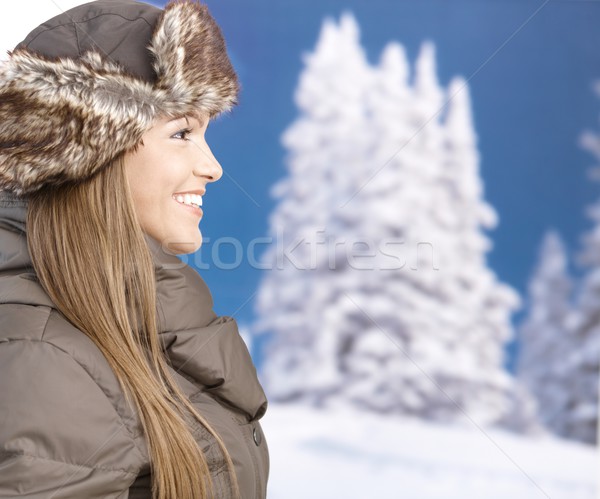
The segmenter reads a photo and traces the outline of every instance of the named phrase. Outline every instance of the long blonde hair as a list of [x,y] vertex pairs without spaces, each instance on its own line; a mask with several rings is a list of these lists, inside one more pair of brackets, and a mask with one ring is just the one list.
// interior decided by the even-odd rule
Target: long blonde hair
[[123,156],[119,156],[113,163],[87,181],[42,190],[28,197],[27,229],[28,245],[34,268],[41,284],[62,314],[93,341],[103,353],[118,379],[129,402],[133,399],[147,439],[153,478],[152,490],[154,499],[199,499],[213,496],[213,486],[206,459],[194,438],[186,421],[190,414],[215,437],[223,452],[229,467],[233,497],[241,497],[231,458],[222,440],[193,406],[168,372],[166,356],[160,347],[156,301],[156,284],[153,260],[135,211],[125,171]]

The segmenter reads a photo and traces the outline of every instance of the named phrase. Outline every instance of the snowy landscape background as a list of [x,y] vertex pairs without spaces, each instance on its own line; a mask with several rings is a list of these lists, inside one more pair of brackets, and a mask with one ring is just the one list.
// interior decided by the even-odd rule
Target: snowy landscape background
[[[235,317],[252,354],[271,404],[263,422],[271,457],[269,497],[376,498],[590,498],[598,495],[598,381],[600,357],[600,203],[597,162],[600,157],[600,102],[599,3],[570,1],[402,1],[244,2],[234,1],[206,2],[221,25],[242,84],[240,107],[209,127],[207,138],[226,174],[207,194],[203,249],[182,259],[197,268],[212,290],[218,312]],[[4,6],[2,45],[10,49],[40,22],[81,1],[38,0]]]

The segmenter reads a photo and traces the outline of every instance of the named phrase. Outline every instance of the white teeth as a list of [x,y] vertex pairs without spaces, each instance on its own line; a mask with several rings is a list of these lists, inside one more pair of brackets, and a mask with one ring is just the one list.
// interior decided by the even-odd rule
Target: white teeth
[[183,204],[189,205],[202,206],[202,196],[195,194],[183,194],[185,195],[178,194],[180,195],[173,196],[175,200]]

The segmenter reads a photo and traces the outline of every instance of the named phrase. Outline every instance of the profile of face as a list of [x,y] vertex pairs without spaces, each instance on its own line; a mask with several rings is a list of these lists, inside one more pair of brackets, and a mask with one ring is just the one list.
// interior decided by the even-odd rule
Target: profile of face
[[137,215],[144,232],[160,243],[164,249],[173,254],[181,254],[192,253],[199,249],[202,243],[202,236],[199,226],[203,213],[200,207],[208,183],[218,180],[222,175],[222,168],[213,155],[205,139],[205,134],[209,120],[207,115],[200,114],[173,119],[167,118],[157,119],[151,128],[146,131],[142,138],[143,145],[139,146],[137,150],[127,152],[124,158],[125,169]]

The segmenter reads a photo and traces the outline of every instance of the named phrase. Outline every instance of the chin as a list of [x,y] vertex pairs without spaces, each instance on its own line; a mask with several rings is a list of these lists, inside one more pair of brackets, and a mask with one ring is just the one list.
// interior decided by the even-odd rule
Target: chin
[[163,246],[169,253],[177,255],[184,254],[190,254],[195,252],[200,249],[202,243],[202,239],[201,234],[195,237],[186,239],[190,242],[179,242],[185,239],[181,238],[179,239],[171,239],[172,243],[167,240],[163,241]]

